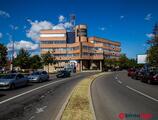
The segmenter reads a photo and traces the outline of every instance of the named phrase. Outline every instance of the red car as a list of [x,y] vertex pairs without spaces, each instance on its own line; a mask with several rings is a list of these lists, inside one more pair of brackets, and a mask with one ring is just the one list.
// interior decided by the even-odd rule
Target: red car
[[136,70],[134,68],[130,68],[129,70],[128,68],[128,76],[131,76]]
[[158,73],[150,72],[146,74],[145,74],[141,80],[143,82],[145,82],[149,84],[158,83]]

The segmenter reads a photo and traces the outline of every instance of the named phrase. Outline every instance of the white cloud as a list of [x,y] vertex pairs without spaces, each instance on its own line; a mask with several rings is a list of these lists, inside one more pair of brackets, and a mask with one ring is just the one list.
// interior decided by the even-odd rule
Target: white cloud
[[144,19],[148,21],[150,21],[152,18],[152,14],[150,13],[146,15]]
[[123,14],[121,17],[120,15],[120,19],[124,19],[124,18]]
[[61,15],[58,17],[59,21],[60,22],[64,22],[65,21],[65,17],[62,15]]
[[9,18],[10,16],[10,14],[4,11],[0,10],[0,16]]
[[65,17],[62,15],[61,15],[57,18],[59,19],[59,23],[55,25],[54,24],[50,22],[45,20],[46,21],[39,21],[37,20],[33,22],[32,20],[28,19],[27,21],[31,24],[31,28],[30,29],[26,31],[26,35],[27,37],[32,39],[33,40],[37,40],[37,42],[38,42],[40,31],[42,30],[55,29],[53,30],[58,29],[68,29],[73,26],[72,25],[70,22],[66,21],[65,22]]
[[153,38],[154,36],[154,34],[152,33],[148,33],[145,35],[149,38]]
[[0,31],[0,40],[3,36],[3,35]]
[[28,27],[25,25],[24,24],[23,29],[26,29]]
[[[17,50],[21,50],[19,49],[23,48],[27,50],[37,50],[39,48],[39,44],[36,44],[35,42],[35,44],[29,41],[22,40],[20,41],[15,41],[14,44],[14,49]],[[7,44],[7,47],[9,51],[12,50],[13,42],[11,42]]]
[[34,22],[32,22],[29,18],[28,21],[31,25],[31,28],[27,31],[26,35],[27,37],[32,39],[33,40],[38,40],[39,38],[39,34],[41,30],[52,29],[53,29],[53,24],[51,22],[47,21],[37,21],[37,20]]
[[104,31],[107,29],[104,27],[99,27],[99,30]]
[[65,21],[64,26],[66,29],[72,27],[73,26],[70,22],[66,22]]
[[53,25],[53,29],[65,29],[64,24],[62,23],[60,23],[54,26]]
[[64,22],[66,23],[60,23],[54,26],[53,27],[54,31],[56,29],[68,29],[73,25],[69,22]]
[[18,28],[18,26],[10,25],[11,29],[13,30],[17,30]]

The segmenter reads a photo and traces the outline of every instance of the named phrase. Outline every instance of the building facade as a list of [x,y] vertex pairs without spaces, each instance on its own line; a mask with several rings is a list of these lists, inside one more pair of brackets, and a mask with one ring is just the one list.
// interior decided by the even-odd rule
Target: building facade
[[[46,54],[49,50],[52,54],[52,58],[53,57],[58,61],[57,64],[53,65],[50,66],[50,72],[53,72],[66,67],[67,66],[73,66],[77,71],[94,70],[102,70],[102,63],[104,58],[119,58],[121,50],[120,46],[120,42],[116,42],[101,38],[97,37],[88,37],[87,32],[87,26],[85,25],[77,25],[75,28],[74,32],[68,32],[65,30],[41,30],[40,35],[40,42],[41,54]],[[47,66],[45,66],[44,70],[47,70]]]

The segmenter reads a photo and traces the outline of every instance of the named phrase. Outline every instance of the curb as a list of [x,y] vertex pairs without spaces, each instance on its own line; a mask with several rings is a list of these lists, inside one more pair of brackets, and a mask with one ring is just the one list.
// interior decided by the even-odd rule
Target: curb
[[91,90],[91,86],[93,82],[96,78],[91,82],[91,84],[89,86],[89,94],[88,92],[89,95],[90,107],[92,111],[93,117],[94,120],[96,120],[96,116],[93,103],[92,95]]
[[55,119],[56,120],[61,120],[62,115],[69,101],[71,96],[74,91],[76,86],[74,86],[74,87],[66,99],[60,110]]
[[107,74],[108,73],[103,73],[100,75],[95,77],[92,81],[89,86],[89,95],[90,101],[89,99],[90,103],[90,106],[92,111],[93,117],[94,120],[96,120],[96,117],[95,110],[93,102],[92,93],[91,91],[92,87],[91,87],[94,81],[98,78],[102,76]]

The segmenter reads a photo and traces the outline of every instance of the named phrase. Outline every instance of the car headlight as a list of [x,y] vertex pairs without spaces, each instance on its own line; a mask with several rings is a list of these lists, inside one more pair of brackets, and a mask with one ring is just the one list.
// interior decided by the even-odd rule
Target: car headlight
[[38,80],[38,77],[34,77],[33,79]]
[[9,85],[10,83],[9,82],[5,82],[4,85]]

